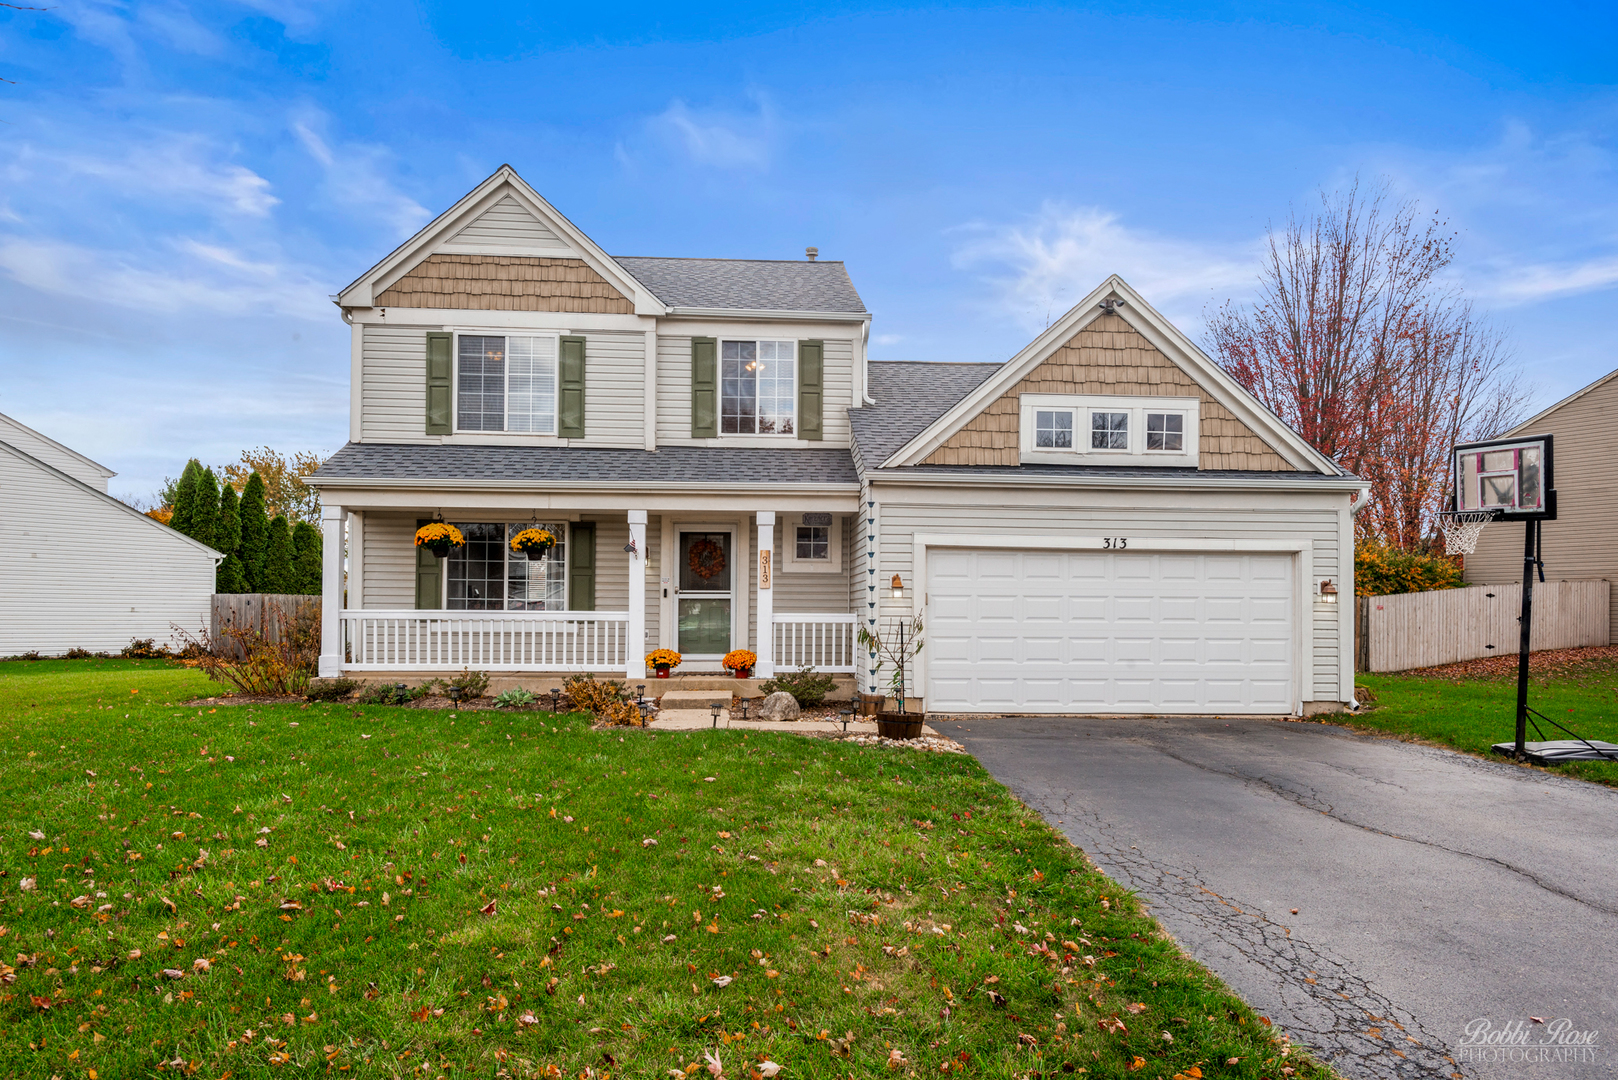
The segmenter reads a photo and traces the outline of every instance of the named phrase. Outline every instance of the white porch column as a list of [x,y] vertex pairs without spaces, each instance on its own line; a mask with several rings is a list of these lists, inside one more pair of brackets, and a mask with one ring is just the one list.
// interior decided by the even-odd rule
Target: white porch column
[[324,503],[322,507],[322,585],[321,652],[318,664],[318,676],[332,678],[341,676],[345,657],[343,637],[344,507]]
[[628,615],[626,675],[630,681],[645,681],[646,610],[647,528],[648,513],[644,510],[629,510],[627,514],[631,550],[628,554]]
[[754,650],[757,655],[756,678],[772,678],[775,673],[773,650],[773,577],[775,573],[773,543],[776,513],[772,511],[759,511],[757,515],[758,574],[757,603],[757,639]]

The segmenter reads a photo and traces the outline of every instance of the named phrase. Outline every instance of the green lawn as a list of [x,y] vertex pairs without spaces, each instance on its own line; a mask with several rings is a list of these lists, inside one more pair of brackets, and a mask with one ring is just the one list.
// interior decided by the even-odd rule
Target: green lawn
[[[1343,718],[1346,724],[1403,736],[1409,736],[1502,760],[1490,750],[1492,743],[1515,740],[1516,674],[1467,678],[1359,673],[1355,682],[1370,688],[1377,698],[1373,708],[1360,716]],[[1618,665],[1609,660],[1571,666],[1558,672],[1531,678],[1529,697],[1530,706],[1589,739],[1618,743]],[[1592,762],[1555,766],[1552,771],[1610,785],[1618,785],[1618,763]],[[1545,740],[1556,740],[1570,737],[1540,720]],[[1530,726],[1527,739],[1540,742],[1540,736]]]
[[773,1060],[792,1078],[894,1075],[1212,1077],[1329,1076],[1277,1042],[1270,1027],[1162,936],[1131,899],[966,756],[859,748],[782,734],[594,732],[578,717],[321,705],[184,709],[177,703],[211,690],[196,672],[140,661],[0,662],[0,1045],[6,1076],[114,1078],[179,1074],[218,1078],[324,1071],[359,1076],[661,1077],[701,1071],[710,1053],[738,1080]]

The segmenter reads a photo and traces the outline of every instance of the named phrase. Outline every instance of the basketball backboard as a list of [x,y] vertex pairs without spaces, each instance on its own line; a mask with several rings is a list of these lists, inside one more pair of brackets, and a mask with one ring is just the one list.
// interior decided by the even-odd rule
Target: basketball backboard
[[1492,513],[1497,520],[1555,519],[1556,513],[1553,466],[1553,436],[1533,435],[1455,445],[1453,452],[1454,511],[1461,514]]

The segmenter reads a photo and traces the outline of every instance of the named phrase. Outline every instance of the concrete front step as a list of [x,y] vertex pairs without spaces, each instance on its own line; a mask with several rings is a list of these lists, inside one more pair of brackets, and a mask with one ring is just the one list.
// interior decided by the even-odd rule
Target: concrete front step
[[[660,696],[659,705],[661,710],[698,710],[707,709],[714,705],[719,705],[728,709],[732,699],[732,686],[714,689],[687,689],[667,691]],[[648,695],[654,689],[648,686]]]

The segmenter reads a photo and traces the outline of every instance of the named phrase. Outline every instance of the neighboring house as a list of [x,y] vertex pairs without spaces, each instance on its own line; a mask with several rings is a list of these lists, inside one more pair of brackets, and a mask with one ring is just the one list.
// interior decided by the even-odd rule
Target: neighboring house
[[73,648],[116,652],[136,637],[167,643],[176,625],[194,633],[208,624],[219,553],[142,514],[105,493],[112,471],[4,415],[0,415],[0,517],[8,553],[0,568],[0,657],[30,652],[56,656]]
[[[1265,410],[1122,281],[1112,277],[1005,364],[869,363],[870,315],[840,262],[610,257],[505,166],[334,298],[352,329],[351,440],[316,475],[327,527],[323,672],[413,677],[464,667],[540,675],[580,669],[645,680],[644,652],[663,645],[685,654],[681,673],[712,671],[729,648],[753,648],[759,676],[808,664],[874,685],[869,652],[855,646],[855,628],[922,614],[926,644],[914,667],[911,694],[932,711],[1297,713],[1337,709],[1352,693],[1351,607],[1321,597],[1326,578],[1351,597],[1352,497],[1364,489]],[[466,532],[468,547],[441,562],[411,546],[417,525],[441,517]],[[506,539],[531,522],[553,528],[562,543],[540,563],[511,555]],[[340,556],[345,523],[350,537],[346,609]]]
[[[1611,465],[1618,442],[1618,371],[1613,371],[1500,436],[1547,434],[1553,436],[1553,480],[1557,493],[1557,519],[1543,524],[1541,542],[1546,580],[1618,579],[1618,538],[1607,510],[1618,504],[1618,474]],[[1484,526],[1473,554],[1466,555],[1464,577],[1468,584],[1521,583],[1523,577],[1524,525],[1512,522],[1492,522]],[[1618,603],[1611,606],[1609,640],[1618,641]]]

